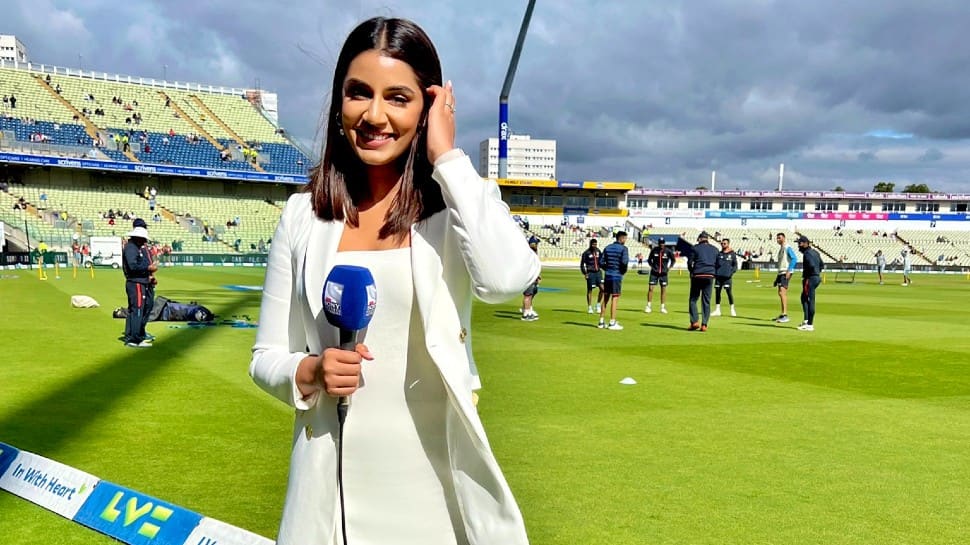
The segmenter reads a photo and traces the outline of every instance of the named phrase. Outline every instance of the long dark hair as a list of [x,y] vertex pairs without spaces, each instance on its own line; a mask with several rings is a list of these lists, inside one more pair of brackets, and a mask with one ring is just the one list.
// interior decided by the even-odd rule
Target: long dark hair
[[[376,17],[363,22],[352,31],[343,45],[336,64],[331,93],[331,103],[326,123],[327,127],[321,162],[311,170],[311,180],[305,190],[311,193],[314,212],[324,221],[343,220],[354,226],[358,225],[357,202],[368,196],[369,186],[365,183],[366,169],[340,131],[344,81],[350,64],[360,53],[375,49],[382,55],[407,63],[415,73],[422,92],[429,86],[442,84],[441,66],[436,50],[426,33],[414,23],[404,19]],[[432,99],[426,94],[421,119],[409,150],[397,159],[402,172],[399,190],[391,205],[379,234],[381,239],[409,232],[412,224],[445,208],[440,188],[431,176],[433,168],[428,159],[426,149],[427,115]]]

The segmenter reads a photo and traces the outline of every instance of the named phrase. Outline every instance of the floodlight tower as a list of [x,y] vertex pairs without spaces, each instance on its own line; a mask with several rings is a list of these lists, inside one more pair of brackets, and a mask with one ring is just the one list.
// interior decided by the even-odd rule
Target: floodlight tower
[[510,135],[508,101],[511,88],[524,41],[535,5],[535,0],[529,0],[513,52],[500,96],[499,127],[499,178],[506,178],[508,173],[508,140]]

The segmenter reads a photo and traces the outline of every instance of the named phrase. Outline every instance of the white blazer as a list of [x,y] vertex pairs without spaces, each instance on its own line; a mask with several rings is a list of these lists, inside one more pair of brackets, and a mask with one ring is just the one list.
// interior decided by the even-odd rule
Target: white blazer
[[[455,490],[470,545],[526,545],[528,541],[521,514],[491,450],[471,396],[479,385],[472,353],[470,325],[472,294],[488,303],[502,302],[520,294],[540,273],[540,264],[503,202],[497,184],[480,179],[467,157],[447,155],[436,167],[433,176],[441,188],[446,208],[411,227],[411,261],[415,298],[424,326],[427,349],[440,372],[449,397],[446,419],[446,435]],[[328,324],[322,309],[322,288],[334,260],[343,229],[343,222],[325,222],[314,216],[308,192],[292,195],[284,209],[271,246],[250,373],[260,387],[296,409],[290,473],[277,545],[332,543],[338,512],[336,478],[336,400],[319,392],[303,399],[295,383],[296,366],[306,356],[339,345],[337,330]]]

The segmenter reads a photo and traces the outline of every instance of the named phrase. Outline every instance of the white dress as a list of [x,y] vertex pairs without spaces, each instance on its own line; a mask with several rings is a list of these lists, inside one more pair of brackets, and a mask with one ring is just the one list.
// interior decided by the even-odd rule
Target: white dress
[[[414,300],[410,247],[395,250],[337,252],[336,263],[367,267],[373,275],[377,290],[377,306],[371,322],[361,340],[375,357],[372,361],[363,361],[362,385],[352,397],[344,429],[343,474],[348,542],[353,545],[461,545],[466,543],[461,515],[456,499],[445,435],[445,417],[448,400],[443,380],[426,349],[421,321]],[[343,543],[338,525],[334,543]]]

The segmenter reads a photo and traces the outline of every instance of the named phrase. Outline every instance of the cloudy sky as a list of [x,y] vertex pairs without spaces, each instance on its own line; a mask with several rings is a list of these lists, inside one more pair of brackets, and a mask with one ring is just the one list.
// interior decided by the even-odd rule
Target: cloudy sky
[[[511,127],[517,133],[558,140],[560,179],[631,180],[644,187],[687,188],[709,184],[712,169],[717,171],[718,188],[770,189],[776,186],[778,163],[785,163],[785,188],[870,190],[876,182],[925,183],[935,190],[970,193],[970,5],[962,0],[821,0],[809,1],[731,0],[538,0],[511,95]],[[187,0],[143,1],[4,0],[0,33],[15,34],[26,44],[33,61],[118,73],[178,80],[241,87],[256,86],[279,93],[281,124],[305,141],[318,147],[320,114],[327,102],[334,61],[344,38],[357,22],[375,15],[410,17],[433,38],[458,98],[459,144],[477,161],[478,141],[497,134],[498,97],[525,7],[526,0],[409,0],[357,1]]]

